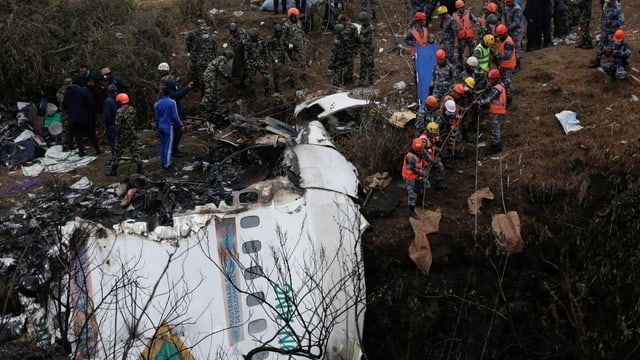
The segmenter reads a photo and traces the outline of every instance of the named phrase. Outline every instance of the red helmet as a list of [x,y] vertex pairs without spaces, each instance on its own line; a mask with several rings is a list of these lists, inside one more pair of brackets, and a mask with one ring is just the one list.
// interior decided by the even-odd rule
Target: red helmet
[[625,34],[623,30],[619,29],[617,30],[616,30],[613,36],[614,41],[619,42],[623,40],[625,36]]
[[445,51],[442,49],[438,49],[436,53],[436,58],[437,60],[441,60],[446,59],[447,55]]
[[414,17],[416,21],[422,20],[426,20],[426,15],[422,12],[416,12]]
[[491,13],[496,13],[497,11],[497,4],[493,2],[487,3],[486,10]]
[[293,7],[289,9],[287,13],[288,16],[295,15],[299,15],[299,10],[297,8]]
[[464,95],[465,94],[464,85],[463,85],[459,83],[454,85],[453,90],[454,92],[460,94],[460,95]]
[[465,6],[465,2],[462,0],[457,0],[455,3],[455,8],[458,9],[463,8]]
[[130,100],[128,95],[125,93],[121,93],[116,96],[116,101],[121,104],[125,104],[129,103]]
[[507,34],[508,29],[507,28],[504,24],[498,24],[495,29],[495,33],[500,36],[503,35]]
[[488,73],[488,78],[491,80],[496,80],[500,78],[500,74],[498,70],[495,69],[491,69]]
[[431,95],[426,98],[426,104],[431,107],[435,107],[437,104],[437,98],[434,96]]
[[419,138],[415,138],[412,142],[412,149],[416,152],[420,152],[424,150],[424,144],[423,140]]

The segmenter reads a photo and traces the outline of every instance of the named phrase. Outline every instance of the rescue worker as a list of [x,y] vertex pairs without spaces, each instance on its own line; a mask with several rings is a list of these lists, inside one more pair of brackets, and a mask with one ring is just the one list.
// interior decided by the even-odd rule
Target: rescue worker
[[83,157],[86,155],[84,147],[84,137],[86,136],[95,149],[95,154],[99,156],[102,152],[97,141],[95,130],[95,122],[93,110],[94,102],[94,97],[90,89],[86,86],[83,78],[77,75],[66,89],[64,93],[62,105],[64,109],[68,112],[68,121],[73,134],[78,151],[78,156]]
[[119,93],[116,97],[116,101],[121,105],[116,112],[116,141],[111,170],[104,175],[109,176],[116,176],[120,160],[126,148],[129,150],[137,167],[137,173],[143,173],[143,168],[140,153],[140,149],[135,128],[137,121],[137,114],[135,108],[130,103],[129,96],[125,93]]
[[161,167],[166,170],[171,168],[172,143],[173,145],[174,126],[176,126],[182,131],[183,125],[179,116],[177,104],[170,96],[175,91],[176,85],[175,81],[168,81],[163,91],[163,97],[154,104],[154,111],[155,119],[160,145],[160,153]]
[[492,147],[484,153],[487,155],[498,153],[502,150],[501,137],[501,123],[503,122],[507,107],[507,99],[506,86],[501,82],[499,70],[493,69],[489,72],[488,76],[491,87],[491,91],[485,93],[485,95],[476,102],[477,107],[480,107],[489,104],[489,116],[490,134],[492,143]]
[[[485,36],[489,34],[493,35],[494,33],[495,26],[496,26],[500,23],[499,16],[496,14],[491,13],[487,17],[484,25],[480,27],[479,36],[480,41],[484,36]],[[493,4],[495,3],[491,3],[489,4]]]
[[[498,7],[496,3],[494,2],[490,2],[484,6],[484,10],[483,14],[479,19],[479,24],[481,28],[487,26],[487,20],[489,16],[494,15],[497,20],[498,23],[500,19],[498,13]],[[482,36],[484,35],[483,33]]]
[[241,96],[245,85],[245,81],[247,74],[245,70],[244,47],[246,40],[246,33],[242,30],[238,28],[237,24],[231,23],[229,26],[229,37],[228,41],[232,48],[233,52],[233,60],[230,77],[233,83],[236,87],[236,94]]
[[427,46],[435,42],[435,38],[429,34],[428,29],[426,26],[426,15],[422,12],[416,12],[415,15],[416,24],[405,36],[404,41],[407,45],[411,47],[411,54],[415,61],[416,48],[420,46]]
[[280,80],[282,75],[285,74],[290,65],[290,61],[287,50],[287,44],[284,38],[281,24],[276,23],[274,26],[274,34],[267,40],[266,45],[269,56],[271,60],[273,81],[274,83],[274,93],[279,95],[281,92]]
[[66,151],[71,151],[75,146],[74,139],[68,117],[68,113],[67,109],[63,107],[64,95],[66,90],[72,83],[72,78],[65,78],[61,86],[56,93],[56,99],[58,103],[59,108],[61,112],[61,121],[63,129],[63,149]]
[[448,62],[446,52],[442,49],[438,49],[436,52],[437,65],[433,68],[431,87],[432,85],[432,93],[436,98],[441,99],[450,89],[453,85],[456,79],[456,69],[452,64]]
[[283,25],[283,33],[287,46],[289,59],[292,61],[292,68],[294,69],[294,73],[290,77],[291,87],[295,88],[297,84],[296,78],[301,75],[302,80],[306,80],[307,76],[306,72],[307,68],[307,64],[305,58],[306,37],[299,18],[300,11],[296,8],[291,7],[288,11],[288,19]]
[[263,41],[259,36],[258,30],[256,28],[252,28],[247,32],[249,39],[244,46],[244,54],[246,65],[246,69],[249,79],[250,95],[249,99],[250,103],[254,103],[256,99],[256,74],[259,72],[262,78],[264,92],[264,96],[268,97],[270,92],[269,88],[270,78],[267,68],[267,61],[268,53]]
[[443,164],[439,156],[440,150],[440,146],[439,127],[437,123],[433,121],[426,124],[425,131],[418,137],[424,141],[424,147],[423,156],[425,165],[430,167],[434,170],[433,173],[435,182],[434,186],[434,190],[440,190],[447,189],[448,187],[445,181],[445,173]]
[[489,71],[491,67],[490,65],[492,54],[491,50],[495,43],[495,39],[493,35],[487,33],[482,39],[478,45],[475,48],[472,56],[476,58],[478,62],[478,65],[476,69],[476,73],[482,75]]
[[437,121],[438,103],[437,98],[432,95],[426,97],[424,105],[419,108],[416,114],[415,124],[416,130],[416,137],[418,137],[424,132],[426,124]]
[[414,219],[419,219],[419,217],[415,211],[416,202],[419,196],[421,197],[424,190],[429,188],[428,180],[424,178],[423,166],[424,166],[423,154],[424,148],[424,142],[418,138],[412,140],[411,150],[405,155],[401,173],[407,189],[407,198],[409,210],[409,216]]
[[111,153],[111,157],[106,165],[111,166],[113,162],[113,157],[115,152],[116,136],[116,125],[115,118],[118,107],[118,102],[114,99],[116,98],[117,88],[113,85],[107,85],[107,93],[108,95],[104,102],[103,109],[103,119],[105,130],[105,138],[107,143],[110,148]]
[[[513,0],[505,0],[505,4],[503,11],[502,19],[504,24],[507,28],[508,32],[511,37],[515,47],[515,54],[516,64],[512,70],[514,74],[520,70],[520,63],[523,53],[521,44],[522,42],[524,20],[523,11],[520,5]],[[505,79],[503,75],[503,80]]]
[[458,64],[462,67],[465,48],[468,48],[469,55],[471,55],[475,46],[476,27],[478,26],[478,20],[469,10],[465,9],[465,2],[462,0],[457,0],[455,4],[457,11],[452,15],[458,26],[458,32],[457,36],[458,40]]
[[160,77],[159,88],[159,93],[158,91],[159,96],[162,96],[162,91],[164,88],[166,81],[170,80],[174,80],[176,81],[178,80],[175,76],[170,73],[170,67],[168,63],[166,62],[162,62],[157,66],[158,73]]
[[358,17],[361,24],[360,32],[358,37],[358,41],[361,61],[360,68],[360,73],[359,80],[362,85],[373,85],[375,77],[375,63],[374,65],[375,47],[374,40],[375,30],[370,21],[370,15],[366,12],[361,12]]
[[613,34],[613,41],[610,42],[608,46],[603,48],[603,56],[611,58],[611,62],[602,65],[601,70],[610,76],[615,80],[622,80],[626,79],[627,73],[626,68],[628,65],[628,60],[631,54],[631,47],[624,40],[625,34],[623,30],[619,29]]
[[592,11],[592,0],[570,0],[571,4],[573,8],[577,13],[579,17],[579,25],[581,37],[580,41],[576,44],[575,48],[586,49],[593,49],[593,44],[590,32],[590,26]]
[[459,29],[458,24],[454,19],[448,12],[446,6],[439,6],[436,12],[441,20],[441,27],[443,30],[442,41],[441,39],[440,43],[443,49],[446,52],[448,60],[451,64],[455,66],[459,65],[456,61],[455,57],[454,52],[455,43],[457,38]]
[[349,62],[353,60],[348,59],[350,52],[346,49],[349,46],[344,34],[346,30],[344,24],[336,24],[334,27],[334,37],[331,51],[331,55],[328,68],[333,71],[332,85],[339,87],[346,85],[353,81],[353,74],[349,72]]
[[210,121],[215,118],[215,114],[217,111],[221,88],[220,84],[221,78],[230,78],[230,74],[228,72],[229,67],[228,64],[233,58],[233,53],[230,49],[226,49],[223,53],[224,55],[218,57],[208,64],[203,76],[205,88],[205,94],[202,98],[199,106],[201,116]]
[[496,34],[499,38],[500,41],[497,52],[495,56],[495,62],[498,66],[499,72],[507,92],[507,103],[510,104],[512,100],[513,95],[512,76],[513,70],[516,66],[517,61],[516,58],[516,53],[514,41],[508,33],[505,25],[501,24],[496,27]]
[[588,68],[596,68],[600,66],[601,59],[604,54],[606,48],[608,48],[614,33],[624,25],[624,13],[617,0],[607,0],[606,6],[603,11],[601,19],[601,34],[598,43],[595,59],[589,64]]
[[[455,159],[461,159],[463,150],[462,145],[462,133],[460,129],[462,118],[460,114],[459,108],[455,100],[451,99],[448,99],[443,102],[441,112],[441,118],[442,130],[441,134],[444,139],[441,155],[443,160],[448,160],[452,157]],[[456,84],[456,86],[465,87],[461,84]]]
[[187,49],[189,53],[191,62],[190,68],[191,76],[195,88],[200,89],[204,92],[204,86],[202,77],[207,65],[217,56],[217,45],[214,38],[209,35],[209,27],[203,19],[198,19],[198,29],[188,33],[186,41]]
[[420,12],[425,14],[425,26],[428,25],[430,19],[426,18],[428,2],[429,0],[403,0],[405,8],[411,11],[410,18],[409,27],[414,27],[417,21],[415,15]]
[[346,71],[347,77],[345,80],[345,85],[350,87],[354,85],[354,81],[353,77],[354,71],[354,56],[359,47],[358,40],[358,31],[356,27],[345,14],[341,14],[338,18],[338,21],[343,25],[345,30],[342,33],[344,44],[343,49],[346,53],[344,55],[347,67]]

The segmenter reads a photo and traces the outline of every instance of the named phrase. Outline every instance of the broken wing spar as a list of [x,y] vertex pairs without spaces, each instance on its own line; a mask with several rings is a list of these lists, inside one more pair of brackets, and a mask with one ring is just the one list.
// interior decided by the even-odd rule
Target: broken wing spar
[[358,184],[355,167],[336,151],[320,122],[313,122],[297,136],[297,144],[285,149],[284,161],[299,178],[297,185],[284,176],[261,182],[236,192],[231,206],[208,204],[174,217],[174,227],[162,226],[151,229],[141,222],[124,222],[109,230],[80,218],[64,226],[64,235],[77,238],[79,231],[85,233],[76,244],[73,272],[70,277],[70,297],[74,305],[70,335],[79,358],[104,359],[121,358],[136,359],[154,359],[156,350],[168,348],[183,359],[241,358],[250,353],[254,359],[307,358],[309,354],[329,359],[359,359],[365,294],[363,267],[360,255],[360,235],[368,225],[355,202]]

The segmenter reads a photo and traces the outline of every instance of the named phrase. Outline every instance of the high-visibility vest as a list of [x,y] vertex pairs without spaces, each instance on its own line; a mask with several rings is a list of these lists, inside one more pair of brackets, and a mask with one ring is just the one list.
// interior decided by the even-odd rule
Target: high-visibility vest
[[464,15],[460,16],[459,12],[455,12],[453,15],[457,23],[459,28],[458,35],[458,39],[462,39],[473,38],[475,37],[475,30],[474,25],[470,18],[470,11],[465,9]]
[[507,98],[505,86],[501,83],[494,85],[494,89],[496,89],[500,92],[499,96],[491,101],[489,108],[489,112],[493,114],[506,114]]
[[[423,35],[420,35],[420,33],[415,27],[411,32],[416,41],[416,46],[427,46],[428,44],[428,30],[426,27],[422,27],[423,33]],[[411,54],[411,55],[415,55],[416,53],[415,47],[412,47]]]
[[510,43],[512,46],[512,51],[508,60],[501,60],[499,66],[503,68],[515,68],[517,63],[516,58],[515,50],[515,46],[513,40],[510,35],[505,40],[501,42],[499,46],[498,53],[501,59],[502,59],[505,54],[505,44]]
[[436,154],[435,153],[435,145],[438,141],[439,140],[437,135],[432,137],[428,136],[424,131],[419,137],[423,142],[425,144],[424,147],[430,158],[435,159]]
[[411,152],[408,152],[405,157],[403,164],[402,173],[403,178],[407,180],[414,180],[418,178],[419,174],[412,171],[409,165],[407,160],[410,158],[415,158],[416,162],[416,167],[418,171],[422,171],[423,165],[423,159]]
[[476,46],[475,50],[479,50],[478,51],[480,55],[477,58],[478,62],[478,66],[475,71],[476,73],[481,74],[490,70],[490,63],[491,51],[489,47],[485,47],[483,43],[481,43]]

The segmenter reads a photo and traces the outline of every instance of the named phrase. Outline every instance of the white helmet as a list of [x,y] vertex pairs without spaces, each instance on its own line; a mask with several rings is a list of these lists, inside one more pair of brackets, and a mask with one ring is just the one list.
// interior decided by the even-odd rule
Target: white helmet
[[455,112],[456,108],[456,104],[454,100],[447,100],[445,103],[445,108],[448,112],[453,113]]
[[476,57],[472,56],[471,56],[467,58],[466,63],[468,65],[472,67],[477,67],[478,65],[478,61]]
[[169,71],[170,69],[169,64],[165,62],[163,62],[159,64],[157,68],[158,71]]

